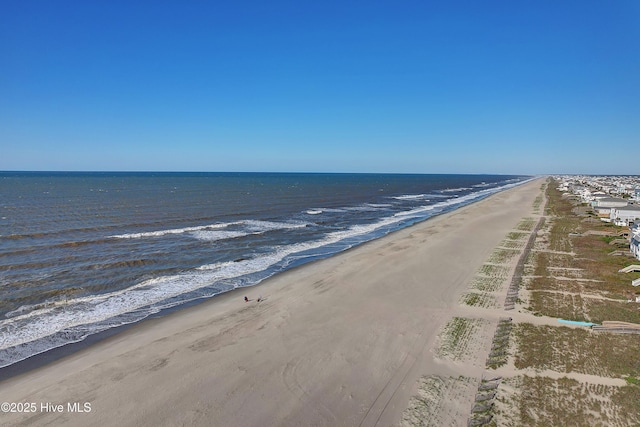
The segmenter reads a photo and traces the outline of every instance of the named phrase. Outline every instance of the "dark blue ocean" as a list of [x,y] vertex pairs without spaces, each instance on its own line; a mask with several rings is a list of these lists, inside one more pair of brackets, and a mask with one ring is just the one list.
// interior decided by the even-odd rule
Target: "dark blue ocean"
[[332,255],[433,216],[473,202],[527,180],[528,176],[454,175],[307,174],[233,173],[28,173],[0,172],[0,368],[47,350],[81,340],[90,335],[141,320],[153,314],[242,287],[253,286],[275,274],[304,263]]

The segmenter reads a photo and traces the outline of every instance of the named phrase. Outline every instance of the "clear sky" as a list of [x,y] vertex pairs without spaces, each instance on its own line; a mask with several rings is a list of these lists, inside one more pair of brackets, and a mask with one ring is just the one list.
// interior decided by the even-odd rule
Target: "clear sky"
[[435,1],[278,1],[124,1],[4,0],[0,6],[0,170],[195,171],[263,171],[540,174],[553,173],[640,174],[640,4],[637,0]]

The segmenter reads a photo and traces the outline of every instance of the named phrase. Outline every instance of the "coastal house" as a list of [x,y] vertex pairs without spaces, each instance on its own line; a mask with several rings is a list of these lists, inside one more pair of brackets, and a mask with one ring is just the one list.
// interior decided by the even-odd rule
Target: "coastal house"
[[591,202],[595,200],[592,193],[590,189],[586,188],[585,188],[581,190],[580,195],[581,198],[583,202]]
[[602,220],[606,222],[610,222],[611,208],[606,207],[594,207],[594,210],[597,216]]
[[578,184],[572,183],[571,182],[568,186],[570,191],[571,191],[575,194],[578,195],[584,190],[584,186]]
[[620,208],[628,205],[628,203],[626,199],[607,197],[602,198],[598,198],[591,202],[593,208],[595,212],[603,221],[607,222],[611,222],[611,208]]
[[627,205],[629,206],[617,207],[619,208],[612,207],[610,210],[610,214],[609,218],[615,225],[622,226],[627,226],[636,220],[640,220],[640,205]]
[[585,187],[581,185],[577,185],[573,184],[569,187],[573,194],[574,194],[580,197],[583,202],[590,202],[594,199],[591,196],[591,191]]
[[629,228],[631,229],[630,250],[633,255],[638,259],[640,259],[640,222],[636,222]]

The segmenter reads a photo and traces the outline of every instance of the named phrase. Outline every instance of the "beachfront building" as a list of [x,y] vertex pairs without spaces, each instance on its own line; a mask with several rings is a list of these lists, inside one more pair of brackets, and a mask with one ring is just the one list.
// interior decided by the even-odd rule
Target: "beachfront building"
[[572,193],[580,198],[582,202],[589,202],[593,201],[590,189],[581,184],[571,183],[566,186]]
[[631,253],[638,259],[640,260],[640,222],[635,222],[630,228],[631,232],[630,249]]
[[606,222],[611,222],[611,212],[612,208],[619,208],[627,206],[628,203],[626,199],[607,197],[601,197],[603,198],[598,198],[591,202],[594,210],[600,219]]
[[597,216],[602,220],[606,222],[610,222],[611,208],[607,207],[594,207],[594,210]]
[[610,210],[610,219],[615,225],[622,226],[628,226],[633,222],[640,219],[640,205],[629,205],[624,207],[612,208]]

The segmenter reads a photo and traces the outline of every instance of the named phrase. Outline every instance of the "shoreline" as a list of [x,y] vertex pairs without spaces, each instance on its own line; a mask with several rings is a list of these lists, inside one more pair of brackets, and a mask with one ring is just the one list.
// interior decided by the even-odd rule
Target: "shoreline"
[[[273,278],[313,263],[320,262],[328,258],[339,256],[360,247],[395,234],[405,229],[409,229],[420,224],[465,208],[493,196],[499,192],[479,199],[467,204],[443,212],[387,233],[330,255],[318,257],[301,263],[276,274],[255,285],[248,286],[243,288],[237,288],[209,297],[205,297],[189,301],[183,304],[161,310],[141,320],[110,328],[87,336],[82,340],[69,343],[43,351],[4,367],[0,367],[0,382],[28,372],[48,365],[97,344],[114,336],[125,332],[129,329],[153,320],[164,317],[183,310],[188,310],[199,305],[218,300],[223,296],[241,291],[245,293],[262,285]],[[540,177],[532,177],[514,188],[524,185]],[[512,188],[503,191],[508,191]]]
[[[311,424],[331,424],[331,419],[347,426],[359,419],[362,425],[371,425],[393,419],[398,422],[396,401],[406,401],[415,387],[416,376],[429,361],[429,352],[434,343],[434,331],[420,332],[420,320],[441,325],[470,278],[503,236],[530,208],[539,178],[524,184],[349,249],[341,253],[287,270],[253,287],[237,289],[168,314],[146,319],[100,339],[95,343],[80,342],[82,349],[43,365],[0,381],[0,388],[7,401],[36,397],[58,403],[64,396],[79,401],[79,393],[68,393],[88,380],[100,383],[91,396],[95,410],[90,414],[64,414],[66,423],[96,424],[116,421],[106,417],[106,408],[114,406],[127,377],[137,377],[131,396],[175,380],[188,396],[200,396],[202,383],[220,383],[199,412],[217,415],[220,420],[248,425]],[[456,253],[456,244],[465,244],[465,234],[473,231],[482,235],[474,245],[484,252],[476,255],[471,248],[473,259],[466,266],[464,257]],[[414,292],[428,298],[428,308],[415,313],[417,318],[397,311],[410,304]],[[419,284],[420,270],[444,281],[454,279],[455,287],[433,283],[434,295]],[[163,401],[184,400],[171,391],[163,390],[150,407],[160,409]],[[246,400],[257,408],[249,414],[239,414],[231,408]],[[16,417],[17,422],[53,420],[54,414],[37,414],[36,419],[24,415]],[[122,419],[132,423],[144,411],[129,407]],[[284,391],[262,402],[256,389],[272,390]],[[153,416],[162,421],[179,415],[160,410]],[[215,371],[204,378],[189,371],[185,367]],[[220,390],[227,390],[236,396],[232,405],[221,403],[226,393]],[[205,418],[187,418],[180,422],[206,425]],[[357,363],[358,358],[376,354],[379,361]],[[327,362],[325,375],[315,374],[312,368],[322,367],[321,361]],[[524,196],[528,203],[515,207],[507,204]],[[480,225],[487,221],[496,230],[464,224],[473,221]],[[390,343],[401,350],[388,356],[384,351]],[[454,217],[463,231],[447,230]],[[438,259],[421,262],[414,251]],[[382,409],[390,385],[398,385]],[[497,212],[487,208],[499,201],[504,205]],[[126,354],[136,355],[134,363],[125,363]],[[111,377],[110,368],[128,373]],[[399,280],[403,289],[395,289],[388,284]],[[367,414],[358,414],[356,407],[368,407]],[[241,300],[244,294],[255,300],[247,304]],[[473,216],[474,212],[483,211],[488,218]],[[257,294],[265,295],[264,302],[255,302]],[[323,390],[322,384],[330,388],[344,382],[335,390]],[[342,395],[352,387],[352,391],[336,401],[335,394]],[[277,341],[281,348],[271,348],[272,341]],[[513,222],[508,228],[503,216]],[[150,367],[144,373],[135,367]],[[161,353],[168,356],[150,360]],[[343,382],[344,375],[355,377]],[[380,331],[370,328],[379,323]],[[387,378],[386,384],[376,377]]]

